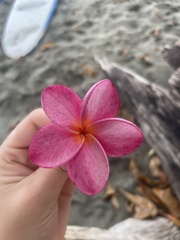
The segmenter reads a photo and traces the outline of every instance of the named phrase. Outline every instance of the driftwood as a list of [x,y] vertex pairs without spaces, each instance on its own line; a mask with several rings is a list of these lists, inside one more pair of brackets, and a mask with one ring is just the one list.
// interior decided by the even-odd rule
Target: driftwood
[[[168,176],[172,187],[179,200],[180,200],[180,66],[180,50],[179,46],[175,46],[172,48],[165,48],[162,53],[164,58],[175,70],[174,72],[168,81],[170,89],[166,89],[163,87],[149,81],[128,69],[114,63],[110,63],[106,60],[102,60],[96,59],[107,76],[115,85],[121,97],[121,99],[128,109],[135,117],[145,136],[146,141],[156,152],[161,160],[162,165]],[[134,239],[143,240],[180,240],[180,229],[167,219],[160,217],[150,220],[140,220],[131,218],[119,223],[107,230],[104,229],[72,226],[68,226],[65,238],[65,240],[136,240]]]
[[141,220],[130,218],[119,223],[107,230],[103,229],[95,228],[94,227],[90,228],[86,227],[68,226],[65,238],[65,240],[138,240],[180,240],[180,231],[177,227],[173,225],[173,223],[168,220],[160,217],[152,220]]
[[[170,86],[170,90],[151,82],[137,74],[126,68],[114,63],[110,63],[106,60],[102,60],[96,59],[107,76],[115,85],[120,95],[121,99],[129,110],[135,117],[145,136],[146,141],[152,149],[153,148],[161,160],[163,168],[169,178],[172,188],[180,201],[180,68],[177,68],[178,63],[171,60],[172,56],[171,53],[166,50],[166,60],[171,63],[171,66],[175,65],[174,68],[177,69],[170,78],[168,82]],[[180,50],[179,52],[179,65],[180,63]]]
[[173,46],[167,45],[162,48],[161,53],[164,59],[173,69],[177,69],[180,65],[180,42],[176,42]]

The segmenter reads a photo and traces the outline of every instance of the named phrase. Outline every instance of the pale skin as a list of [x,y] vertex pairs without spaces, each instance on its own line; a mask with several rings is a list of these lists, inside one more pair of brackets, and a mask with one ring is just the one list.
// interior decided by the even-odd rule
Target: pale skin
[[30,160],[28,156],[28,148],[32,138],[40,128],[50,123],[50,121],[42,109],[37,109],[32,112],[21,122],[16,127],[2,144],[0,147],[0,239],[13,240],[63,240],[65,234],[71,203],[72,196],[74,191],[74,185],[68,177],[67,172],[61,168],[49,169],[37,168]]

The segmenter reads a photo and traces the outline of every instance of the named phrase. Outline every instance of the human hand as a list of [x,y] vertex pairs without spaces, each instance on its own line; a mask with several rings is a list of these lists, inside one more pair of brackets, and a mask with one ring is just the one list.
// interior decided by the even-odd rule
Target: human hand
[[42,109],[37,109],[28,115],[12,132],[2,144],[0,147],[0,225],[0,239],[5,240],[60,240],[64,239],[71,202],[72,195],[74,190],[74,185],[68,177],[67,172],[60,168],[50,169],[37,168],[30,160],[28,154],[28,148],[32,138],[40,128],[50,123],[50,121]]

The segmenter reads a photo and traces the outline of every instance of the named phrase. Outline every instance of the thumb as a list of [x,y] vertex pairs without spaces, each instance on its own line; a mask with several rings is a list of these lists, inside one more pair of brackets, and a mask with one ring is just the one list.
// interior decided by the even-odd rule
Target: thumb
[[[19,124],[7,138],[2,145],[5,149],[10,149],[11,155],[13,155],[16,160],[16,162],[32,168],[34,171],[34,165],[30,161],[28,155],[28,151],[29,145],[33,137],[38,131],[40,129],[51,122],[43,110],[44,109],[37,109],[32,112],[22,121]],[[28,193],[37,199],[45,199],[50,200],[55,197],[59,198],[58,197],[68,177],[67,172],[61,168],[51,169],[38,168],[25,178],[23,179],[22,183],[26,190],[27,189]],[[23,154],[19,154],[23,151]],[[22,156],[24,157],[22,161]],[[5,157],[8,158],[8,156]]]

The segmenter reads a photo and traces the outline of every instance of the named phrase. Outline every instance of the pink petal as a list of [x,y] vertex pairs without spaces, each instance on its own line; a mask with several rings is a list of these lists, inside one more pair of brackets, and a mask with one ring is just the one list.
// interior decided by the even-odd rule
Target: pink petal
[[58,125],[68,129],[75,130],[80,123],[80,111],[82,103],[82,101],[80,98],[74,91],[67,87],[59,85],[55,85],[53,86],[47,87],[42,93],[42,104],[43,108],[51,120]]
[[119,107],[119,97],[111,81],[109,80],[102,80],[94,85],[87,93],[83,101],[81,113],[82,125],[84,127],[93,122],[102,119],[106,118],[115,117],[118,111]]
[[138,147],[140,146],[143,140],[143,134],[139,128],[134,124],[126,120],[118,118],[112,118],[110,119],[105,119],[97,122],[91,125],[87,128],[87,132],[88,132],[94,135],[94,136],[100,143],[104,149],[108,156],[116,157],[117,156],[123,156],[128,154],[132,152]]
[[81,147],[84,139],[85,138],[81,135],[77,135],[67,131],[61,128],[54,124],[50,124],[42,128],[35,136],[32,140],[29,149],[29,155],[32,162],[36,165],[41,167],[50,168],[54,168],[65,164],[73,158],[77,153]]
[[107,157],[103,149],[96,139],[92,136],[89,134],[88,136],[87,134],[83,145],[81,149],[78,153],[73,160],[67,163],[66,168],[71,179],[75,184],[79,190],[88,195],[95,195],[101,191],[105,185],[108,179],[109,173],[109,165]]

